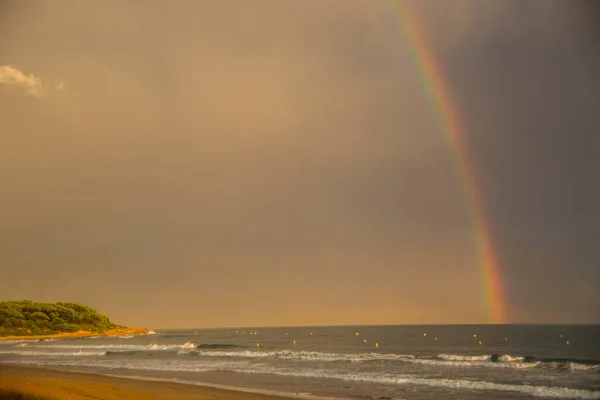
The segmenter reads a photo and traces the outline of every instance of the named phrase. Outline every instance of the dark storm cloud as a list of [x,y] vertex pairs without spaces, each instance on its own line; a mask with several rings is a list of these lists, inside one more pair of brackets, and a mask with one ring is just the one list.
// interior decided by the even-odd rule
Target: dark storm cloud
[[[485,321],[470,221],[454,158],[387,7],[371,1],[281,2],[226,3],[48,2],[5,2],[0,27],[0,65],[10,65],[56,86],[64,78],[64,88],[38,99],[0,90],[2,141],[0,176],[2,180],[0,247],[3,268],[2,297],[84,301],[124,322],[158,326],[270,325],[360,323],[476,322]],[[598,104],[597,76],[575,26],[553,2],[414,2],[446,74],[468,131],[470,145],[497,245],[513,321],[598,321],[599,304],[589,286],[598,279],[591,237],[597,231],[592,172],[597,163],[588,137],[599,130],[592,104]],[[560,303],[552,293],[562,291]]]

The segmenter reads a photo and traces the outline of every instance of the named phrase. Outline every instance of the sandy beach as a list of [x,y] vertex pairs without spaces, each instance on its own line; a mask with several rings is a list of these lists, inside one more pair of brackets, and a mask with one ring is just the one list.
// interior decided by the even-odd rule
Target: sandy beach
[[38,397],[42,400],[48,399],[57,400],[86,400],[90,399],[103,400],[188,399],[248,400],[269,400],[284,399],[281,397],[177,383],[129,379],[89,374],[48,370],[37,367],[23,367],[9,366],[0,364],[0,398],[3,391],[16,392]]
[[59,339],[80,338],[96,336],[112,336],[135,335],[143,335],[148,334],[149,330],[146,328],[141,328],[129,327],[127,328],[121,328],[110,330],[100,333],[81,330],[77,332],[67,333],[65,332],[56,334],[48,335],[11,336],[4,336],[0,337],[0,341],[7,340],[29,340],[52,339]]

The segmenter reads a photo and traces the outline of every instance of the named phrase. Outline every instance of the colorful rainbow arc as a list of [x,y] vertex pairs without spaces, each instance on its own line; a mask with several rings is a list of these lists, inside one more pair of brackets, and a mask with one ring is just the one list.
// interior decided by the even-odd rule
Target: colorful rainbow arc
[[453,105],[441,67],[437,61],[422,29],[416,14],[408,7],[403,7],[392,0],[383,0],[388,2],[393,15],[398,17],[400,34],[409,47],[412,58],[433,107],[437,113],[442,130],[445,134],[456,160],[458,176],[462,183],[467,205],[467,211],[471,218],[476,244],[480,277],[483,289],[484,300],[487,308],[489,323],[506,323],[504,300],[502,294],[498,270],[499,266],[495,254],[482,201],[477,189],[475,172],[470,160],[467,145],[465,130],[460,124],[457,107]]

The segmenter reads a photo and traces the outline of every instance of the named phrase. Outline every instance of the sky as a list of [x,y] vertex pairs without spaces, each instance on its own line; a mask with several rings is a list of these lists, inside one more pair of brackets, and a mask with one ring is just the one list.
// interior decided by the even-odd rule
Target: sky
[[[435,104],[429,98],[389,0],[256,1],[0,0],[0,300],[71,301],[88,304],[121,324],[161,328],[309,325],[485,323],[489,321],[469,204],[462,187],[455,154],[442,129]],[[418,17],[448,86],[452,104],[465,128],[466,141],[495,252],[508,323],[600,323],[600,254],[597,243],[600,232],[600,136],[600,57],[597,46],[598,7],[591,1],[511,0],[398,1]]]

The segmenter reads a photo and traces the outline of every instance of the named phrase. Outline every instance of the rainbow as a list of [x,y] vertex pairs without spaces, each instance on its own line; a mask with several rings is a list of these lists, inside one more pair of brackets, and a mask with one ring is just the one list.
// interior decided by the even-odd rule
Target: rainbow
[[447,139],[451,150],[455,157],[458,177],[462,184],[466,201],[466,207],[473,226],[479,271],[488,319],[490,323],[506,323],[505,305],[499,277],[499,267],[493,245],[488,222],[485,217],[485,212],[482,199],[477,189],[477,181],[474,169],[470,160],[465,130],[459,120],[457,107],[453,103],[440,65],[437,61],[429,44],[417,16],[409,6],[399,5],[395,0],[383,0],[388,2],[392,15],[398,18],[398,26],[401,36],[409,47],[411,56],[434,110],[437,114],[441,128]]

